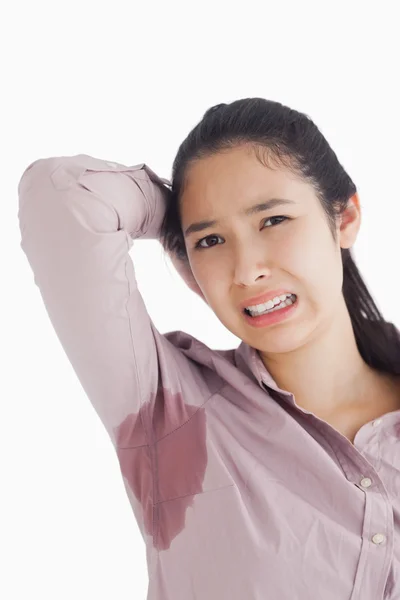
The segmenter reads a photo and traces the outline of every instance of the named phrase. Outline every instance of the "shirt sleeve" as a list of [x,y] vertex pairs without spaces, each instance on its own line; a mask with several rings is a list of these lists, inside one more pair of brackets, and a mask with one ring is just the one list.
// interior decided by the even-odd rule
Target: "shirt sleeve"
[[39,159],[25,169],[18,186],[21,247],[28,260],[51,322],[66,354],[86,393],[106,428],[115,446],[124,446],[124,438],[136,446],[147,444],[150,433],[140,412],[147,403],[152,403],[157,395],[160,373],[155,330],[137,287],[134,268],[129,252],[135,239],[157,239],[170,189],[168,180],[158,177],[145,163],[129,167],[81,154],[79,155]]

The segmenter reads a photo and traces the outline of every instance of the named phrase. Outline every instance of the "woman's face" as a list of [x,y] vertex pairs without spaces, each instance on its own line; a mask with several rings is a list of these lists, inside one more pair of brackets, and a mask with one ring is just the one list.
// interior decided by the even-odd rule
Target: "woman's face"
[[[358,198],[355,194],[356,209],[338,228],[338,241],[334,241],[323,209],[313,187],[284,168],[271,169],[261,164],[249,147],[241,146],[197,161],[189,167],[181,201],[181,219],[190,266],[202,296],[225,327],[244,342],[264,352],[287,352],[302,344],[321,327],[333,320],[336,308],[343,302],[342,289],[343,275],[340,248],[352,246],[359,227]],[[240,304],[249,298],[281,288],[297,295],[297,308],[283,321],[260,328],[252,327],[243,315]],[[244,211],[254,205],[272,199],[284,199],[290,202],[246,216]],[[188,234],[184,233],[189,226],[200,221],[218,221],[215,225]]]

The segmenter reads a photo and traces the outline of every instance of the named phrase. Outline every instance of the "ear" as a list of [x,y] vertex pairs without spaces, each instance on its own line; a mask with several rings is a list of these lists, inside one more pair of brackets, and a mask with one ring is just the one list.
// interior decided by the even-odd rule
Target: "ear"
[[340,244],[341,248],[351,248],[355,242],[361,223],[361,213],[359,195],[356,193],[349,198],[347,207],[341,216],[340,231]]
[[168,254],[174,266],[178,272],[189,288],[207,303],[207,302],[191,270],[189,261],[186,259],[182,259],[178,258],[175,254]]

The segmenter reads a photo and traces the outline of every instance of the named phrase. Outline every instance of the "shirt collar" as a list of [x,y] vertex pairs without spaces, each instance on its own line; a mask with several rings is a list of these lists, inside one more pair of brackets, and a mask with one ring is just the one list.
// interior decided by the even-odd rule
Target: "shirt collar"
[[235,351],[235,357],[236,365],[244,372],[251,377],[255,378],[259,385],[264,389],[267,387],[281,393],[287,394],[288,392],[280,389],[272,376],[265,366],[257,350],[246,343],[242,342]]

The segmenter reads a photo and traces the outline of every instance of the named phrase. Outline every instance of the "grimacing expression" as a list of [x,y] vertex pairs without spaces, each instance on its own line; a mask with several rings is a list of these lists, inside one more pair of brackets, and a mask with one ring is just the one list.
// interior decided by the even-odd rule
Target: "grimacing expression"
[[[225,327],[240,339],[259,349],[272,352],[288,351],[333,318],[339,302],[343,301],[342,290],[343,274],[340,247],[350,247],[354,241],[358,228],[338,230],[338,240],[334,240],[321,204],[312,185],[283,167],[270,168],[263,165],[249,146],[241,146],[200,159],[192,163],[186,171],[185,185],[180,199],[181,221],[190,267],[205,300]],[[238,305],[247,298],[280,288],[297,295],[299,303],[292,319],[264,328],[254,330],[245,320]],[[246,215],[244,211],[255,205],[272,199],[287,201],[269,208]],[[190,225],[203,221],[216,221],[216,224],[185,234]]]

